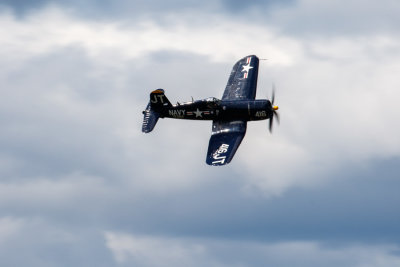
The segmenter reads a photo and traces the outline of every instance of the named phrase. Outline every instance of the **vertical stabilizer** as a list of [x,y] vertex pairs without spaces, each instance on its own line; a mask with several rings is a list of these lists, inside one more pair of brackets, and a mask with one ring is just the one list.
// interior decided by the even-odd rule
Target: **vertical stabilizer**
[[159,112],[161,112],[164,108],[169,107],[173,106],[172,105],[169,101],[167,97],[165,96],[164,91],[163,89],[159,89],[152,91],[150,95],[150,103],[152,110]]

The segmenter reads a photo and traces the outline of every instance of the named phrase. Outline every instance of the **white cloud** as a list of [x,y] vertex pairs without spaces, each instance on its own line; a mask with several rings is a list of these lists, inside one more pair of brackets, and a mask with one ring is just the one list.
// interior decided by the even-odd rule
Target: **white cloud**
[[97,252],[102,250],[103,247],[97,248],[96,238],[91,229],[76,228],[72,223],[62,223],[44,219],[40,216],[30,216],[26,214],[20,217],[14,216],[0,217],[0,264],[3,266],[21,266],[27,264],[33,266],[86,266],[91,265],[106,266],[110,266],[111,260],[108,256]]
[[[228,18],[223,20],[219,17],[214,16],[205,21],[187,16],[181,16],[177,18],[167,16],[169,23],[165,26],[149,21],[144,21],[132,25],[127,22],[96,22],[73,18],[68,13],[57,8],[47,8],[38,13],[34,13],[23,20],[18,20],[8,13],[3,13],[1,17],[2,29],[0,33],[3,38],[1,42],[3,55],[17,59],[24,59],[28,56],[48,53],[61,48],[71,46],[80,46],[97,61],[104,61],[108,64],[118,63],[153,52],[173,50],[183,52],[188,52],[208,56],[214,60],[223,60],[229,62],[250,53],[256,53],[262,57],[273,58],[275,64],[291,64],[297,55],[298,49],[296,42],[284,36],[279,36],[273,29],[255,24],[244,24]],[[233,39],[232,32],[240,32]],[[287,53],[288,49],[292,53]]]
[[258,266],[262,265],[281,266],[375,266],[397,266],[400,262],[400,258],[394,253],[400,249],[392,245],[352,245],[329,247],[310,241],[292,241],[272,243],[265,243],[250,241],[244,241],[205,239],[174,238],[151,236],[135,236],[123,233],[105,232],[106,246],[112,251],[116,261],[120,263],[133,264],[143,266],[236,266]]
[[[3,108],[7,113],[20,114],[22,128],[7,128],[16,131],[23,129],[38,140],[43,133],[40,129],[65,124],[74,137],[68,140],[53,139],[51,152],[64,154],[67,143],[73,155],[77,155],[80,145],[85,148],[86,159],[120,177],[135,177],[133,185],[161,190],[194,186],[204,181],[204,176],[224,171],[210,170],[203,166],[209,131],[203,124],[185,123],[198,132],[182,133],[183,123],[172,121],[160,122],[155,132],[147,136],[140,134],[140,112],[146,103],[142,96],[146,94],[135,83],[146,86],[156,83],[182,88],[185,83],[209,88],[221,86],[219,90],[204,89],[208,93],[222,94],[222,85],[213,82],[222,79],[212,72],[206,84],[202,76],[190,76],[191,62],[173,66],[178,69],[151,71],[160,60],[151,57],[155,52],[169,51],[198,55],[208,59],[204,64],[204,71],[216,64],[226,65],[226,76],[234,60],[251,53],[270,59],[261,64],[258,97],[265,95],[265,88],[274,81],[278,87],[277,102],[281,107],[282,126],[275,127],[274,137],[268,136],[266,122],[251,123],[245,140],[228,170],[243,174],[246,188],[258,188],[270,194],[280,194],[292,185],[309,185],[346,162],[363,162],[378,157],[391,157],[400,155],[399,128],[395,122],[400,112],[396,102],[400,94],[394,89],[399,86],[396,71],[400,56],[397,37],[383,34],[379,35],[348,37],[334,36],[329,39],[302,38],[286,35],[273,28],[250,21],[245,24],[228,17],[210,16],[207,20],[182,16],[176,19],[166,15],[166,26],[151,21],[133,22],[97,22],[75,18],[68,12],[55,8],[48,8],[20,20],[7,13],[1,14],[0,51],[3,60],[3,95],[8,97]],[[63,51],[79,48],[90,67],[79,71],[67,68],[73,74],[66,79],[61,75],[45,88],[40,83],[13,85],[7,76],[26,67],[36,59],[59,53],[63,59]],[[31,110],[21,108],[32,104],[26,99],[21,99],[20,95],[27,95],[34,99],[35,107],[40,107],[33,119]],[[111,91],[97,90],[96,80],[107,81]],[[203,96],[200,92],[188,92],[183,89],[173,89],[173,96],[197,94]],[[85,82],[86,86],[71,84],[73,77]],[[130,80],[130,68],[134,67],[135,80]],[[47,113],[57,111],[59,116],[48,118]],[[56,127],[52,134],[60,136],[61,132]],[[163,71],[177,74],[163,77]],[[159,170],[168,175],[168,180],[159,174]],[[195,175],[191,180],[187,179],[188,172]],[[100,96],[100,100],[94,103],[92,98]],[[145,172],[148,178],[139,179]],[[156,161],[159,168],[152,168]],[[28,117],[32,124],[26,123]],[[70,64],[81,64],[77,61]],[[86,153],[92,150],[97,153]]]
[[[121,263],[134,259],[136,263],[142,266],[165,266],[169,265],[180,266],[192,266],[202,264],[200,262],[205,260],[203,253],[205,249],[202,245],[192,244],[182,244],[179,240],[169,239],[166,240],[148,237],[137,237],[121,234],[116,234],[108,231],[105,235],[107,247],[112,251],[117,261]],[[199,263],[199,255],[201,260]]]

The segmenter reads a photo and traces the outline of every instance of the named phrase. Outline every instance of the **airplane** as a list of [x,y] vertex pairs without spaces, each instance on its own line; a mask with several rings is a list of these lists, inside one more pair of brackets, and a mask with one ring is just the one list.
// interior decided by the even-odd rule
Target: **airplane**
[[269,119],[269,130],[272,131],[273,122],[274,116],[279,121],[278,106],[274,106],[275,95],[273,87],[271,100],[263,99],[255,99],[257,86],[259,59],[256,55],[249,55],[236,62],[230,74],[225,90],[221,99],[211,97],[200,100],[193,100],[189,102],[172,105],[165,95],[165,91],[162,89],[153,90],[150,94],[150,100],[146,108],[143,112],[144,116],[142,128],[142,132],[147,133],[151,132],[154,128],[159,118],[167,118],[197,120],[212,120],[212,134],[209,143],[206,161],[207,165],[220,166],[230,163],[243,139],[245,135],[248,121],[256,121]]

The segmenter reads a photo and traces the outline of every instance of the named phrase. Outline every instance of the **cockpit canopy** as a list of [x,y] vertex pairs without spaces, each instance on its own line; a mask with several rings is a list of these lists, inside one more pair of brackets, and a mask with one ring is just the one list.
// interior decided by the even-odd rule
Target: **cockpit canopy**
[[214,97],[210,97],[205,99],[206,102],[210,102],[219,103],[220,101],[220,100]]
[[210,107],[214,107],[218,105],[219,105],[219,104],[221,100],[218,99],[214,97],[208,97],[210,98],[206,98],[204,101],[208,104],[206,105]]

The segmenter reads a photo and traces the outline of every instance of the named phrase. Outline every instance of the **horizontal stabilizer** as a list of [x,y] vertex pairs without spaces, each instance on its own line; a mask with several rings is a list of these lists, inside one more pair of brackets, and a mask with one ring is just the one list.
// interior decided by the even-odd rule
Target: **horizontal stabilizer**
[[159,113],[151,109],[151,105],[150,102],[147,106],[145,111],[143,111],[144,117],[142,127],[142,132],[147,133],[151,132],[154,128],[160,116]]

